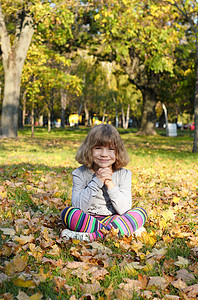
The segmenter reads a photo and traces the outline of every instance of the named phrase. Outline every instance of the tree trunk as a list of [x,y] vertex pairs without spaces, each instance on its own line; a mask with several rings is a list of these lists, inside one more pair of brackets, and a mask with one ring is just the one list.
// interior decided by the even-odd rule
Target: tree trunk
[[48,113],[48,133],[52,132],[51,131],[51,113],[49,108]]
[[119,122],[118,113],[116,100],[114,95],[113,94],[113,99],[115,106],[116,119],[115,120],[115,127],[118,128],[119,124]]
[[43,115],[42,114],[40,115],[39,113],[38,120],[38,124],[39,126],[43,126]]
[[31,136],[33,139],[34,135],[34,103],[32,103],[31,116]]
[[142,135],[156,135],[155,126],[156,117],[155,112],[156,100],[156,96],[154,90],[151,88],[146,88],[142,91],[143,95],[143,105],[142,112],[141,125],[139,130],[137,134]]
[[197,50],[197,55],[196,72],[196,80],[195,93],[194,106],[195,126],[194,134],[193,151],[194,153],[198,153],[198,48]]
[[65,126],[65,115],[66,111],[67,99],[67,92],[65,90],[61,89],[61,127],[64,128]]
[[89,124],[89,111],[87,107],[86,102],[84,102],[84,106],[85,116],[85,126],[88,126]]
[[22,122],[24,128],[25,122],[26,108],[26,92],[27,94],[26,90],[23,94],[23,115],[22,120],[23,118]]
[[126,121],[125,125],[125,129],[128,129],[129,120],[130,110],[130,104],[128,104],[127,108]]
[[26,12],[20,16],[24,19],[18,20],[18,25],[16,29],[16,33],[14,42],[11,48],[10,38],[6,27],[0,1],[0,25],[1,43],[2,57],[5,76],[4,81],[4,95],[2,107],[1,130],[2,137],[17,138],[18,122],[18,115],[19,103],[20,87],[22,70],[29,46],[34,32],[33,23],[31,16]]
[[123,107],[123,105],[121,111],[122,109],[122,119],[123,127],[124,129],[126,125],[124,124],[126,123],[125,119],[125,115]]
[[105,118],[105,116],[106,110],[103,111],[102,124],[104,124]]

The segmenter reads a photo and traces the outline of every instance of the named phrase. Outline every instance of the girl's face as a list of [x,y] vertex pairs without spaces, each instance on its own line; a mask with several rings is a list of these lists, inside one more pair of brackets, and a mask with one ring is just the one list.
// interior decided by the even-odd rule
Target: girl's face
[[95,146],[92,150],[92,159],[94,164],[97,168],[101,168],[112,167],[116,160],[116,153],[115,148],[108,146]]

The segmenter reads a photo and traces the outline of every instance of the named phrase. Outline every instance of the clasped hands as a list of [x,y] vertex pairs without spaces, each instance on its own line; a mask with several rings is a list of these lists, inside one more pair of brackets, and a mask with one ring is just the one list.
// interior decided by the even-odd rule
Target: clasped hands
[[106,167],[104,168],[100,168],[97,170],[95,174],[97,178],[107,186],[107,189],[109,189],[115,186],[112,180],[112,169],[108,168],[110,167]]

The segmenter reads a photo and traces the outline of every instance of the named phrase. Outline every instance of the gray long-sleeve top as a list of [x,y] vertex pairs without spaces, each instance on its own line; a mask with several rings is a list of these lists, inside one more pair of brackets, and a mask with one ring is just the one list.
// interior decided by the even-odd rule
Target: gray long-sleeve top
[[100,181],[92,171],[84,166],[82,166],[72,172],[73,178],[72,201],[72,206],[79,208],[85,212],[94,215],[103,215],[105,216],[115,214],[122,214],[131,208],[132,204],[131,189],[131,171],[123,168],[119,170],[113,172],[112,176],[112,180],[115,185],[116,186],[108,190],[104,183]]

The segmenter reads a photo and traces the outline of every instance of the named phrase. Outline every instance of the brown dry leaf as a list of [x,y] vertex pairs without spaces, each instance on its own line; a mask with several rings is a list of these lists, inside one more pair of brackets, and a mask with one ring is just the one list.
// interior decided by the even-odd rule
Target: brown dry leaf
[[79,258],[81,255],[76,247],[71,247],[70,251],[71,255],[72,255],[77,258]]
[[8,235],[13,236],[17,233],[16,232],[14,229],[10,228],[2,228],[1,226],[0,231],[2,231],[4,235]]
[[10,262],[6,264],[5,269],[5,273],[8,275],[12,275],[16,272],[22,272],[26,267],[28,263],[28,255],[20,256],[18,253]]
[[148,285],[148,287],[153,287],[153,286],[158,288],[162,290],[165,290],[168,286],[169,284],[164,277],[156,276],[152,277],[150,277]]
[[20,245],[24,245],[28,243],[32,243],[34,240],[34,234],[33,236],[32,234],[28,236],[22,235],[20,237],[16,236],[14,237],[14,241],[17,241]]
[[75,287],[67,285],[67,281],[66,279],[59,276],[55,276],[54,279],[56,286],[56,291],[59,292],[62,288],[66,289],[67,293],[70,294],[72,290],[73,292],[75,289]]
[[196,258],[198,258],[198,246],[193,248],[190,250],[190,253]]
[[102,244],[95,241],[93,242],[92,242],[86,245],[88,245],[92,247],[92,248],[98,250],[96,251],[102,254],[105,253],[110,255],[112,254],[112,250]]
[[59,247],[57,247],[59,246],[55,244],[53,245],[51,250],[49,250],[48,254],[54,256],[59,256],[59,255],[61,251]]
[[198,295],[198,284],[193,284],[195,285],[189,286],[183,289],[183,292],[189,297],[197,299]]
[[189,270],[193,272],[196,277],[198,274],[198,262],[195,262],[195,263],[189,266]]
[[165,259],[163,266],[166,270],[167,269],[172,268],[174,264],[174,260],[171,258],[168,260]]
[[120,284],[119,285],[120,290],[118,289],[115,294],[118,299],[132,299],[134,292],[138,293],[139,295],[141,287],[141,282],[137,280],[134,280],[127,278],[123,280],[126,281]]
[[110,298],[112,299],[121,300],[131,300],[135,297],[133,297],[133,293],[130,292],[132,291],[128,291],[123,289],[115,289],[113,295],[114,293],[114,298]]
[[65,264],[60,258],[58,261],[48,258],[44,257],[42,259],[42,263],[49,263],[56,267],[61,267],[62,268]]
[[[104,268],[103,268],[99,270],[98,269],[92,272],[92,276],[94,280],[103,280],[105,276],[106,275],[110,273]],[[89,271],[90,273],[90,270]]]
[[141,273],[139,274],[138,275],[138,280],[141,284],[141,289],[145,289],[147,286],[150,278],[146,275],[142,275]]
[[185,282],[188,283],[194,280],[195,280],[195,278],[193,274],[188,272],[186,269],[182,269],[176,272],[177,273],[176,278],[181,279]]
[[171,282],[175,281],[176,278],[174,277],[176,276],[170,275],[165,274],[164,269],[162,269],[163,277],[165,278],[167,282],[171,283]]
[[171,282],[172,285],[176,288],[180,290],[184,289],[188,286],[187,285],[184,281],[179,278],[180,279],[178,279],[175,281]]
[[99,292],[103,290],[103,288],[101,287],[99,282],[97,281],[92,284],[80,284],[80,287],[83,293],[94,294]]
[[71,261],[67,262],[66,267],[66,268],[70,269],[74,269],[81,268],[86,270],[90,268],[90,266],[86,263],[82,262]]
[[[85,270],[81,268],[76,269],[72,270],[71,274],[78,277],[79,278],[84,282],[86,283],[88,280],[89,278],[90,280],[89,274],[89,270]],[[63,270],[63,275],[64,273],[64,268]]]
[[2,300],[13,300],[13,295],[9,293],[6,293],[1,296],[3,296]]

